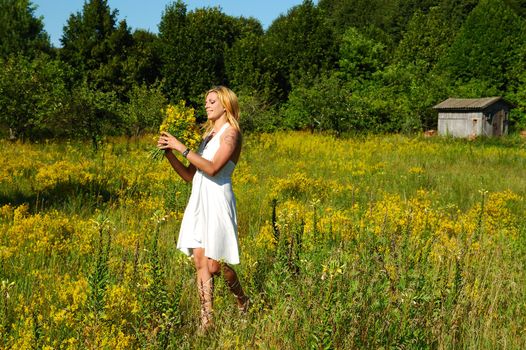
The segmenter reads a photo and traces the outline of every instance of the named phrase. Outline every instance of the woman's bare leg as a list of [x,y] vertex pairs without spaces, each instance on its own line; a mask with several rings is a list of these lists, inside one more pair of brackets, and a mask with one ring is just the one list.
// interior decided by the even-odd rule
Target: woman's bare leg
[[207,272],[212,276],[218,276],[222,273],[227,285],[229,289],[234,295],[236,298],[238,307],[242,312],[246,312],[249,305],[249,298],[245,294],[242,288],[241,284],[235,271],[229,265],[225,263],[221,263],[213,259],[207,258],[207,266],[208,264]]
[[247,311],[249,298],[245,294],[242,287],[235,270],[225,263],[222,263],[222,270],[223,276],[231,292],[233,293],[237,300],[238,307],[241,311],[245,312]]
[[197,272],[197,285],[201,303],[200,320],[201,323],[200,328],[205,331],[213,324],[212,313],[213,315],[213,295],[214,285],[213,274],[211,274],[208,268],[208,259],[204,254],[204,248],[193,248],[194,261]]

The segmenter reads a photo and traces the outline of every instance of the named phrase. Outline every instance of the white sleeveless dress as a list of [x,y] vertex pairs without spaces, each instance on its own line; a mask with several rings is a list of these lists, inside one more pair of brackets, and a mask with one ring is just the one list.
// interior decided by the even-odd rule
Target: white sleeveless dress
[[[232,264],[239,264],[239,255],[237,226],[236,203],[232,187],[231,176],[235,167],[235,163],[229,160],[215,176],[209,176],[198,169],[193,178],[190,198],[184,213],[181,225],[177,246],[185,254],[191,256],[194,248],[204,248],[204,253],[206,257]],[[198,151],[205,159],[211,160],[219,148],[221,134],[231,125],[226,123],[210,140],[207,144],[202,144]]]

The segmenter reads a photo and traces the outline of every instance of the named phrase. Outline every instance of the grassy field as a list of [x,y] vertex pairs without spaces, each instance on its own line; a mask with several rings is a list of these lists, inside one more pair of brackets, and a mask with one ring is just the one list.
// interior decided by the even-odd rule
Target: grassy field
[[224,283],[216,283],[215,326],[207,336],[197,335],[198,302],[192,261],[175,249],[178,227],[190,190],[164,162],[153,162],[148,159],[153,137],[136,140],[112,139],[95,151],[87,144],[73,142],[29,144],[0,142],[0,348],[11,349],[347,349],[526,349],[526,142],[517,138],[473,141],[399,136],[368,136],[343,139],[305,133],[278,133],[248,136],[233,181],[238,203],[241,264],[236,268],[253,304],[246,317],[238,315],[234,300]]

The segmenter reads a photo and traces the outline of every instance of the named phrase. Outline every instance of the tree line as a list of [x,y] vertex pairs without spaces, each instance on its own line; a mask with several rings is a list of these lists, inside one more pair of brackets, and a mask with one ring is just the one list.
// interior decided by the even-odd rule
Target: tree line
[[338,134],[350,132],[413,132],[436,127],[436,114],[430,107],[449,96],[464,97],[502,96],[514,105],[511,116],[512,128],[526,128],[526,0],[319,0],[317,4],[307,0],[275,19],[266,31],[257,19],[228,16],[218,7],[189,10],[181,0],[168,4],[160,17],[157,34],[140,29],[132,31],[125,20],[118,20],[118,10],[110,8],[107,0],[90,0],[85,2],[81,11],[71,14],[64,27],[59,49],[52,46],[43,25],[43,19],[35,17],[35,5],[29,0],[0,0],[0,133],[13,138],[84,137],[96,143],[106,135],[136,135],[157,130],[163,116],[162,109],[168,104],[184,100],[203,116],[202,104],[203,94],[211,85],[226,84],[238,93],[242,110],[241,126],[247,131],[271,131],[281,129],[329,130]]

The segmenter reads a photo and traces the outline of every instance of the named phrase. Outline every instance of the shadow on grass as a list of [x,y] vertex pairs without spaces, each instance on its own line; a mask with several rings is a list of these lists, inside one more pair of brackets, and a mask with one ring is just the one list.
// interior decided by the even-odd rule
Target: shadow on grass
[[81,184],[74,182],[69,182],[65,183],[60,183],[55,186],[41,192],[27,191],[23,191],[19,189],[9,191],[9,192],[0,193],[0,206],[7,204],[14,206],[26,204],[29,206],[29,212],[34,213],[45,210],[56,209],[88,210],[103,206],[107,203],[118,198],[117,189],[111,189],[102,184],[96,183],[91,183]]

